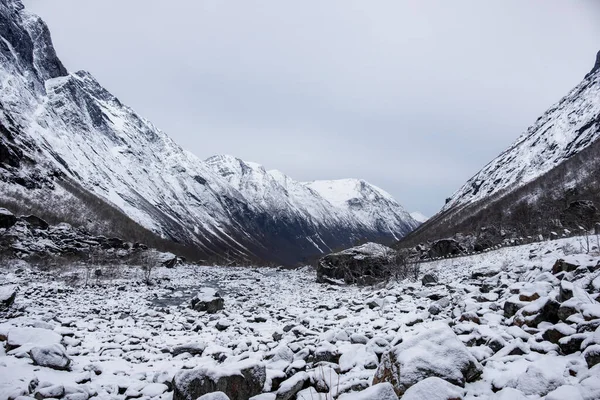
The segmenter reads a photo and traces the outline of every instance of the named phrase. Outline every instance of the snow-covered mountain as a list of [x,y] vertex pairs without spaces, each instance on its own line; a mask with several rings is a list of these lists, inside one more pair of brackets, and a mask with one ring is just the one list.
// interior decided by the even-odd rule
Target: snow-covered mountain
[[600,56],[599,52],[594,67],[576,87],[535,121],[513,144],[468,181],[448,199],[441,211],[432,217],[411,234],[403,243],[409,245],[450,236],[459,233],[477,236],[494,233],[495,237],[488,241],[501,240],[511,231],[513,236],[548,235],[567,227],[563,224],[565,213],[572,202],[581,201],[596,203],[590,210],[600,206],[600,139]]
[[418,222],[422,224],[423,223],[425,223],[429,218],[420,212],[419,211],[415,211],[415,212],[410,213],[411,217]]
[[450,199],[441,211],[480,200],[492,195],[514,189],[534,180],[587,147],[600,137],[600,53],[598,53],[596,64],[591,72],[587,74],[584,80],[548,110],[531,126],[506,150],[465,183]]
[[266,171],[263,167],[228,156],[217,156],[204,161],[179,147],[170,137],[122,103],[98,83],[90,73],[83,71],[68,73],[56,55],[46,26],[41,19],[25,10],[19,0],[6,0],[0,3],[0,180],[3,189],[28,187],[21,195],[37,198],[54,195],[60,191],[60,181],[68,179],[103,200],[117,207],[133,220],[166,238],[199,248],[207,255],[228,253],[233,256],[292,263],[364,240],[387,241],[400,238],[418,225],[390,195],[362,181],[344,181],[331,183],[343,192],[344,201],[332,201],[331,193],[321,193],[319,183],[299,183],[277,171]]

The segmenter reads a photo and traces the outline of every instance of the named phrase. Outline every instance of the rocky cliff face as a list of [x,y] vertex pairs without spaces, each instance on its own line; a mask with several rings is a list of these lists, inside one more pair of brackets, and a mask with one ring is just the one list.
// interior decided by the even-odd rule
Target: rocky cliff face
[[56,55],[46,25],[37,17],[27,12],[19,0],[7,0],[0,5],[0,88],[0,184],[5,191],[18,189],[22,196],[39,198],[56,195],[56,183],[67,178],[100,199],[117,207],[133,220],[164,237],[197,248],[208,257],[228,253],[231,257],[267,260],[291,264],[361,240],[390,240],[399,238],[418,225],[388,194],[362,181],[356,195],[341,204],[333,203],[308,184],[298,183],[281,173],[230,157],[220,156],[203,161],[181,148],[163,132],[122,103],[98,83],[90,73],[83,71],[68,73]]

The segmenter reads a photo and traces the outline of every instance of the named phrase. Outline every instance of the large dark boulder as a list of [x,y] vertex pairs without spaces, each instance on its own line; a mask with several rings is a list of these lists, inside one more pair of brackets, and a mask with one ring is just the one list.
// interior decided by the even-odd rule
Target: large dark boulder
[[317,282],[322,283],[331,282],[331,279],[336,280],[342,280],[346,283],[350,284],[354,283],[369,284],[383,280],[389,277],[393,268],[396,257],[396,251],[380,244],[372,243],[366,243],[366,244],[339,252],[330,254],[320,259],[317,268]]
[[459,255],[463,253],[464,251],[463,247],[459,243],[459,242],[453,239],[441,239],[434,242],[431,246],[429,251],[429,255],[431,258],[446,257],[450,256]]
[[225,366],[209,367],[202,366],[189,370],[183,370],[176,374],[173,380],[173,400],[196,400],[201,396],[209,393],[218,392],[223,392],[232,400],[246,400],[261,393],[266,379],[266,370],[264,364],[258,363],[254,361],[249,360]]
[[16,298],[18,287],[13,285],[0,286],[0,311],[8,309],[14,302]]
[[202,288],[198,293],[191,301],[191,308],[197,311],[213,314],[223,309],[224,307],[224,300],[221,296],[215,289],[211,288]]
[[0,228],[4,228],[7,229],[12,227],[17,222],[17,218],[8,210],[4,208],[0,208]]

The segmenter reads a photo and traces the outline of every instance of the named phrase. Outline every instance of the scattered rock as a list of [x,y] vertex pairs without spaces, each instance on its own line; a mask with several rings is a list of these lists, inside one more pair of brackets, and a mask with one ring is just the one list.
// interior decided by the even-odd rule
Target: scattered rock
[[422,277],[421,281],[423,286],[425,286],[436,285],[438,282],[438,277],[432,274],[426,274]]

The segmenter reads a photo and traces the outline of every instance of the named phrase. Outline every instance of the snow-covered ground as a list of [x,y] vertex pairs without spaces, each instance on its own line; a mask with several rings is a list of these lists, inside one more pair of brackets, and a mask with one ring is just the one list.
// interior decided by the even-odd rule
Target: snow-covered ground
[[[292,390],[299,399],[359,399],[394,398],[387,383],[381,383],[362,396],[347,393],[368,389],[376,375],[385,375],[386,361],[394,351],[400,366],[401,384],[408,387],[427,378],[427,371],[449,364],[435,375],[459,386],[431,378],[408,389],[403,398],[426,398],[428,391],[457,393],[464,398],[600,399],[600,364],[588,367],[600,351],[600,305],[597,301],[600,288],[600,257],[581,251],[582,238],[572,238],[497,250],[483,254],[422,264],[422,273],[436,273],[440,282],[425,287],[419,282],[393,282],[376,287],[330,286],[315,283],[315,272],[309,268],[294,270],[208,267],[191,265],[153,270],[154,286],[143,285],[143,271],[133,267],[103,268],[102,275],[87,288],[82,285],[83,268],[72,267],[67,270],[39,271],[22,262],[5,262],[0,268],[0,285],[8,292],[13,284],[19,288],[15,302],[8,312],[0,313],[0,399],[35,395],[38,399],[63,397],[69,400],[147,398],[172,399],[172,380],[180,370],[193,371],[198,366],[216,376],[236,368],[241,361],[266,367],[262,399],[287,398],[281,393]],[[216,288],[224,299],[224,309],[212,315],[189,308],[192,296],[205,287]],[[560,321],[531,321],[555,298],[560,304]],[[559,257],[580,268],[554,275],[551,269]],[[452,368],[465,359],[476,374],[465,379]],[[69,361],[63,370],[47,367],[44,360]],[[40,350],[58,344],[58,350],[39,355]],[[507,318],[505,312],[512,304],[517,315]],[[425,340],[428,332],[441,332]],[[407,351],[401,344],[412,343]]]

